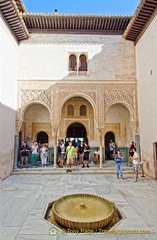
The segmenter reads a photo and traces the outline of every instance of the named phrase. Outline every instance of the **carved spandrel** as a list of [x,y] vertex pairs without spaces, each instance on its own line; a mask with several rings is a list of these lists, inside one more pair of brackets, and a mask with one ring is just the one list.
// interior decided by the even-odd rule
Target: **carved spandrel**
[[32,123],[32,135],[33,139],[35,139],[35,135],[39,132],[43,131],[47,133],[50,138],[51,136],[51,123]]
[[21,107],[22,107],[27,103],[33,101],[31,102],[36,101],[43,103],[42,102],[46,104],[50,109],[51,107],[51,91],[37,90],[21,90],[21,95],[20,93],[21,99],[20,97]]
[[118,91],[105,91],[105,106],[107,106],[114,103],[121,102],[125,102],[129,104],[132,108],[133,109],[134,109],[135,103],[135,92],[134,90],[130,91],[120,90],[116,90]]

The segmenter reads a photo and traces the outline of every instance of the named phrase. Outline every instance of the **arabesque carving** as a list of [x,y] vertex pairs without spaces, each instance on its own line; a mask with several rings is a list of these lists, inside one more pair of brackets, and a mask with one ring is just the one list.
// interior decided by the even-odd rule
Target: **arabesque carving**
[[113,132],[119,140],[121,138],[120,127],[120,123],[106,123],[104,129],[104,133],[103,131],[104,135],[108,132]]
[[21,92],[20,103],[21,101],[21,107],[25,105],[28,102],[33,101],[37,101],[45,103],[50,109],[51,107],[51,91],[39,90],[23,90],[19,91]]
[[134,90],[130,91],[122,90],[118,90],[116,91],[105,91],[105,105],[106,107],[110,105],[118,102],[122,102],[126,103],[130,105],[135,112],[135,92]]
[[46,132],[50,138],[51,136],[51,123],[32,123],[32,135],[33,139],[35,139],[37,134],[38,133],[42,131]]

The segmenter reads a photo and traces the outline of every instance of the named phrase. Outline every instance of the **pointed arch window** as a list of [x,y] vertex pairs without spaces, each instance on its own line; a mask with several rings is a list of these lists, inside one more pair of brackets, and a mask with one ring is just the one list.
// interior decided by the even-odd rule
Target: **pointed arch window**
[[67,115],[69,116],[73,116],[74,114],[74,107],[71,103],[69,106],[68,104],[67,111]]
[[79,67],[80,65],[79,70],[80,71],[87,71],[87,57],[83,54],[81,54],[79,58]]
[[87,112],[87,110],[85,105],[81,105],[80,108],[80,116],[86,116]]
[[69,71],[77,71],[77,59],[75,55],[73,54],[72,53],[69,57]]

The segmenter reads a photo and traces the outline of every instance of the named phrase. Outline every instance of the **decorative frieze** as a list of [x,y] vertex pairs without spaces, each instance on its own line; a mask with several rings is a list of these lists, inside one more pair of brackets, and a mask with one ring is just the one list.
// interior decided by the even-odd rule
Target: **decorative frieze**
[[29,102],[37,101],[38,102],[45,103],[51,110],[51,91],[41,90],[22,90],[21,89],[20,94],[21,92],[20,97],[21,95],[20,99],[21,107],[22,107],[28,103]]
[[36,139],[36,137],[37,133],[42,132],[46,132],[50,138],[52,134],[51,131],[51,123],[36,123],[38,122],[34,123],[36,122],[32,123],[32,139]]
[[133,90],[128,91],[124,90],[117,90],[113,91],[105,91],[105,107],[109,106],[115,103],[121,102],[129,104],[132,108],[134,111],[135,105],[135,91]]

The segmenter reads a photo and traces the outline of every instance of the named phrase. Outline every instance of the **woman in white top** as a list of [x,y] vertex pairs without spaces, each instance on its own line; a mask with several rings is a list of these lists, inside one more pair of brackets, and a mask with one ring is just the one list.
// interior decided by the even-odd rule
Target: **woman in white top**
[[95,164],[99,164],[100,160],[100,151],[98,147],[95,148],[94,156],[96,160]]
[[40,150],[40,154],[42,165],[42,167],[45,167],[47,165],[48,151],[48,146],[47,148],[46,144],[42,144],[42,148]]
[[63,168],[65,155],[65,146],[63,138],[61,141],[61,147],[60,145],[61,151],[60,157],[58,161],[59,163],[59,167]]
[[136,173],[135,180],[133,181],[137,182],[138,176],[139,161],[139,156],[137,152],[136,153],[136,148],[134,148],[133,151],[134,155],[133,153],[133,157],[130,157],[130,159],[129,164],[132,160],[133,164],[134,172]]
[[32,146],[31,149],[32,154],[31,155],[31,168],[33,166],[37,167],[38,154],[39,150],[38,146],[36,141],[34,141]]

